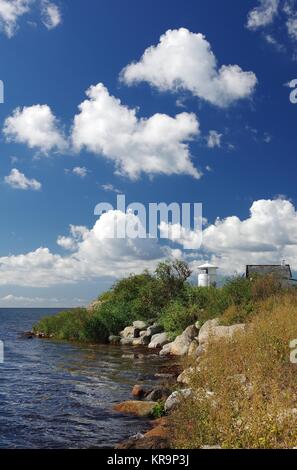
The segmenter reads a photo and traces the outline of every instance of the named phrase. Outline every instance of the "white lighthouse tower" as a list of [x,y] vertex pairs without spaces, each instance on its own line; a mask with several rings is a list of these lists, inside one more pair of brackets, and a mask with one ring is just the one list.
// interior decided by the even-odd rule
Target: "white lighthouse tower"
[[208,263],[207,263],[198,267],[199,271],[198,278],[198,286],[201,287],[209,287],[213,286],[216,287],[216,273],[218,268],[215,266]]

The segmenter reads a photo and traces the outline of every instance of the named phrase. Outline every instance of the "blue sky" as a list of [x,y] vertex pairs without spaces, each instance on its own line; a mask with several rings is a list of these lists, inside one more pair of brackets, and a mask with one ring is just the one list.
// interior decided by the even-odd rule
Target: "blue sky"
[[[116,277],[148,267],[152,269],[159,260],[179,255],[194,264],[208,259],[218,264],[223,275],[243,271],[247,262],[278,262],[285,257],[297,271],[296,201],[296,143],[297,109],[289,100],[290,89],[285,84],[297,77],[297,9],[294,1],[220,0],[167,0],[144,2],[133,0],[10,1],[0,0],[1,33],[0,38],[0,77],[5,87],[5,103],[0,105],[1,136],[0,207],[2,218],[0,234],[0,306],[67,306],[86,303],[111,284]],[[111,221],[106,218],[97,221],[93,211],[96,204],[105,200],[115,206],[117,191],[125,194],[128,202],[202,202],[206,221],[203,247],[185,251],[185,240],[142,242],[133,246],[102,239],[102,234]],[[92,85],[94,94],[87,98],[86,92]],[[143,60],[144,51],[153,46]],[[77,107],[86,100],[84,109]],[[75,227],[69,236],[69,225]]]

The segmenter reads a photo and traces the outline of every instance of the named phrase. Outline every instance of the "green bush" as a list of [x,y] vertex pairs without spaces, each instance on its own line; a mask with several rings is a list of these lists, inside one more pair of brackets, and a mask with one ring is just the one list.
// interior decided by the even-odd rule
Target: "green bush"
[[170,333],[173,338],[179,335],[190,325],[195,323],[199,318],[199,312],[195,305],[184,305],[181,301],[177,300],[171,302],[162,312],[159,319],[160,324],[163,326],[164,330]]
[[42,332],[47,336],[62,340],[87,341],[85,327],[89,319],[89,312],[83,308],[77,308],[72,310],[60,312],[60,313],[50,317],[46,317],[40,320],[38,324],[34,326],[33,330],[36,332]]

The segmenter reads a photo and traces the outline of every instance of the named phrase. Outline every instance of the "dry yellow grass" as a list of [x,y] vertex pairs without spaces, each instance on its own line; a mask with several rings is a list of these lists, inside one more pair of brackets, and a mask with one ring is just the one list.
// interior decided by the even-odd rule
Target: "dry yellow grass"
[[[238,334],[230,341],[213,342],[199,364],[200,371],[193,375],[191,386],[195,392],[193,398],[184,402],[181,406],[170,418],[173,434],[172,446],[176,448],[198,448],[205,445],[219,445],[224,448],[292,448],[297,446],[297,365],[290,362],[290,342],[297,338],[297,295],[293,292],[273,296],[257,305],[257,314],[252,316],[246,331]],[[211,396],[205,394],[205,391],[211,392]]]

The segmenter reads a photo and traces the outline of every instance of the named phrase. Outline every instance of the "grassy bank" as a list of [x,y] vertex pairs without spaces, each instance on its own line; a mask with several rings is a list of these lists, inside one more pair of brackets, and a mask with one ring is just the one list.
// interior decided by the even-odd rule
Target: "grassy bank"
[[297,298],[296,291],[279,293],[257,303],[256,314],[250,316],[246,332],[238,334],[231,340],[222,339],[218,342],[213,341],[199,363],[199,371],[192,375],[190,385],[193,390],[193,399],[185,401],[171,417],[172,429],[176,431],[171,445],[178,448],[197,448],[207,445],[228,448],[292,448],[297,446],[297,366],[290,362],[290,342],[297,337]]

